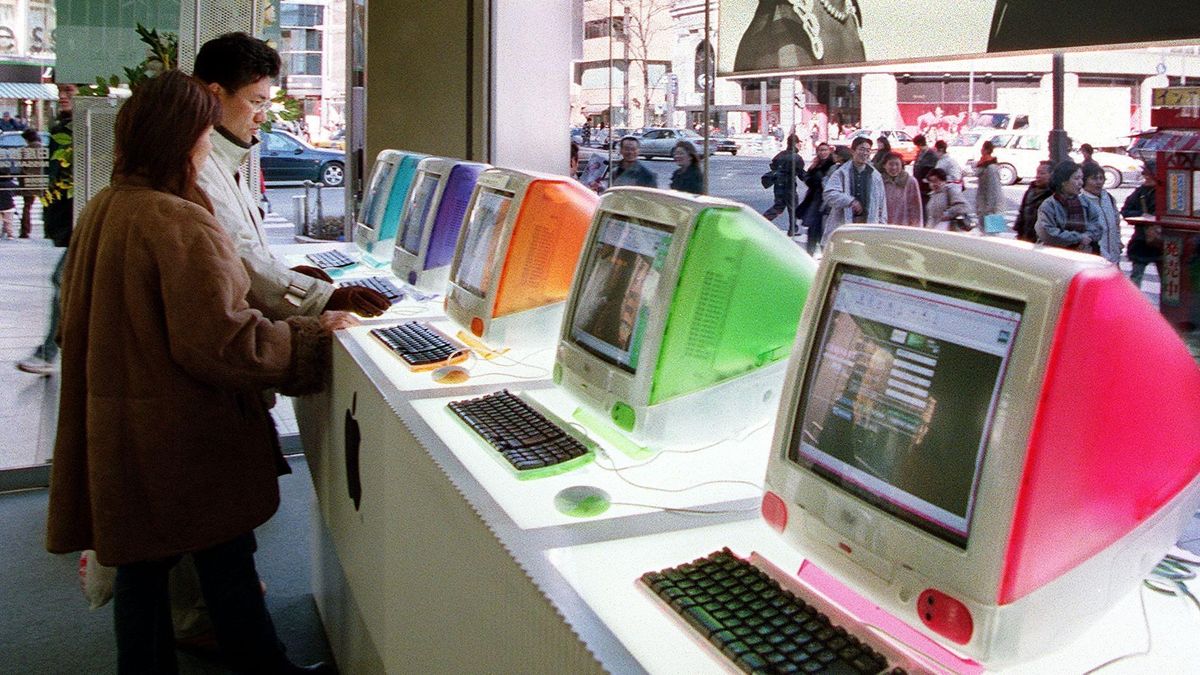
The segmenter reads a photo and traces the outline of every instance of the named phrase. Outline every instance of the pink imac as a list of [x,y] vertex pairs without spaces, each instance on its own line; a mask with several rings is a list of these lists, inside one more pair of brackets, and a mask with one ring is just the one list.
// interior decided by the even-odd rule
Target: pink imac
[[839,228],[811,290],[789,366],[766,479],[762,516],[811,559],[869,600],[952,650],[991,666],[1022,661],[1063,645],[1132,591],[1176,540],[1200,501],[1200,370],[1177,335],[1121,273],[1099,257],[1002,240],[899,227],[872,226]]

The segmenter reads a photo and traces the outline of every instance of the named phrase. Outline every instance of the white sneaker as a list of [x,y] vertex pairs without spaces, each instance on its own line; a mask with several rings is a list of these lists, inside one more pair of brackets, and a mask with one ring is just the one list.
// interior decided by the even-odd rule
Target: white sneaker
[[58,363],[50,362],[38,356],[31,356],[16,363],[16,367],[23,372],[44,376],[48,376],[59,371]]

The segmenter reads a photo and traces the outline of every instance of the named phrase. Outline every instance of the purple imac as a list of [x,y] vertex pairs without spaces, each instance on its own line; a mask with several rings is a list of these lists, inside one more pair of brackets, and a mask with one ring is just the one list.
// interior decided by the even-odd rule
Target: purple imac
[[399,279],[420,289],[432,292],[443,292],[446,286],[458,236],[479,174],[490,166],[486,164],[450,159],[431,157],[420,162],[397,238],[391,269]]

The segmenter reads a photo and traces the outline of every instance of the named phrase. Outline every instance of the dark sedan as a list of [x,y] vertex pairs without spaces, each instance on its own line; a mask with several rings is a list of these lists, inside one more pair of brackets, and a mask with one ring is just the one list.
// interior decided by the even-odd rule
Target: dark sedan
[[261,146],[260,154],[262,172],[266,181],[271,182],[310,180],[332,187],[342,186],[344,180],[344,153],[316,148],[288,133],[277,130],[260,132]]

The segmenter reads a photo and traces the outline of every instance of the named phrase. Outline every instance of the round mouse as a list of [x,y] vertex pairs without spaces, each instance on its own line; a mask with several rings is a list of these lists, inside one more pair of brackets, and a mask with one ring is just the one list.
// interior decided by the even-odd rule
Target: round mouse
[[437,368],[431,372],[431,376],[434,381],[440,384],[458,384],[467,381],[469,377],[469,372],[464,367],[457,365],[448,365]]
[[593,517],[601,514],[608,510],[611,505],[609,494],[601,488],[585,485],[566,487],[554,496],[554,503],[557,510],[566,515],[579,518]]

